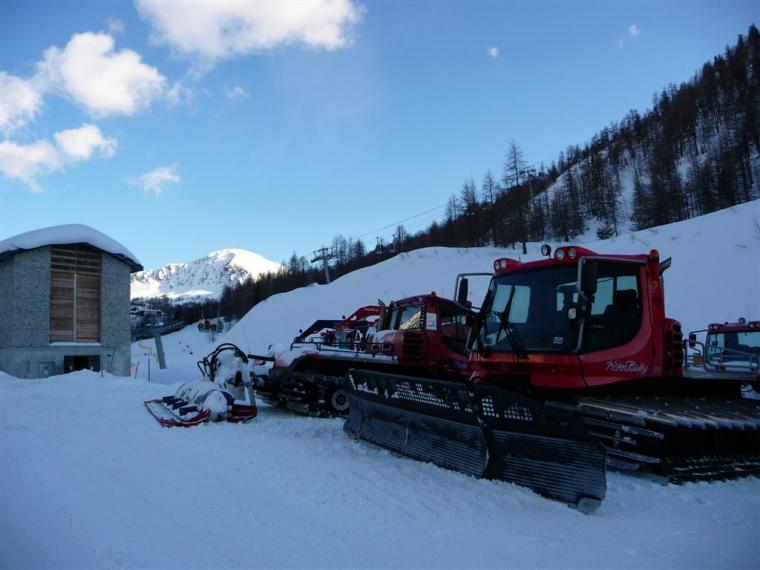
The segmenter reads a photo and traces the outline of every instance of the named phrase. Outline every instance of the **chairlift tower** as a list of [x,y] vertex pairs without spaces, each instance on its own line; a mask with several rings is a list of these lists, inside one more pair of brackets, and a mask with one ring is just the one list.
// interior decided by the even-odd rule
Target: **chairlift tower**
[[336,257],[335,253],[330,248],[323,247],[313,252],[313,258],[310,263],[315,263],[322,260],[324,273],[325,274],[326,284],[330,283],[329,267],[328,264],[329,260]]

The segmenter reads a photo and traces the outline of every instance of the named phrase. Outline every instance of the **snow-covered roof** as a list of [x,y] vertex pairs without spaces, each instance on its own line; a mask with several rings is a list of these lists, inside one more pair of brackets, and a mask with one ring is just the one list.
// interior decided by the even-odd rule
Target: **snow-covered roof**
[[81,224],[66,224],[29,231],[0,241],[0,259],[22,251],[29,250],[49,245],[70,244],[84,243],[110,254],[129,265],[133,272],[142,270],[143,268],[136,256],[120,243],[97,230],[89,226]]

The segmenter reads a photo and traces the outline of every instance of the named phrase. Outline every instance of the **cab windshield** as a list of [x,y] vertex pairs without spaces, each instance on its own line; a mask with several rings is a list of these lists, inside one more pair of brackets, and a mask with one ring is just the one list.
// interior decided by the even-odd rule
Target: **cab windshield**
[[408,305],[406,306],[397,306],[392,308],[389,312],[384,328],[387,330],[409,330],[422,328],[423,324],[422,319],[424,305]]
[[[478,343],[475,349],[510,352],[519,350],[549,352],[570,353],[576,348],[578,329],[568,312],[577,306],[577,266],[561,267],[520,272],[495,277],[490,284],[487,302],[481,310],[478,329],[473,337]],[[516,343],[521,344],[520,349],[512,345]]]
[[718,333],[710,333],[707,344],[708,356],[711,360],[746,360],[748,354],[760,355],[760,331],[729,331]]

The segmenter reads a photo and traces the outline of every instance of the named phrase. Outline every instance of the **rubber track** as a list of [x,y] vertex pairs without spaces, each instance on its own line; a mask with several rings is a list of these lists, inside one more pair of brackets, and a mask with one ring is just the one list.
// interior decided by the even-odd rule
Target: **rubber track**
[[291,410],[308,415],[327,417],[341,416],[346,414],[338,414],[328,403],[329,396],[335,389],[344,386],[345,378],[340,376],[303,372],[296,372],[282,382],[278,395],[278,400]]
[[605,495],[605,451],[599,441],[589,435],[585,423],[576,416],[532,398],[489,386],[470,386],[462,383],[413,377],[363,370],[349,371],[347,388],[351,404],[348,420],[343,428],[350,434],[400,454],[475,476],[503,480],[525,486],[549,498],[567,503],[585,512],[590,512],[600,504]]
[[603,441],[610,457],[629,463],[631,468],[653,471],[676,483],[760,475],[760,401],[709,397],[608,397],[580,397],[568,406],[604,434]]

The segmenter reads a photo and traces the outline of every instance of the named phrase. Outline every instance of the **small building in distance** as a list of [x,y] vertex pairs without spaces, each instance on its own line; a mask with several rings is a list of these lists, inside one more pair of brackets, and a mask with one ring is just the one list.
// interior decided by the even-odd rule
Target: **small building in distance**
[[136,257],[122,245],[100,232],[86,225],[72,224],[34,230],[0,241],[0,370],[21,378],[38,378],[84,369],[103,370],[116,375],[128,376],[131,368],[130,347],[130,274],[143,269]]

